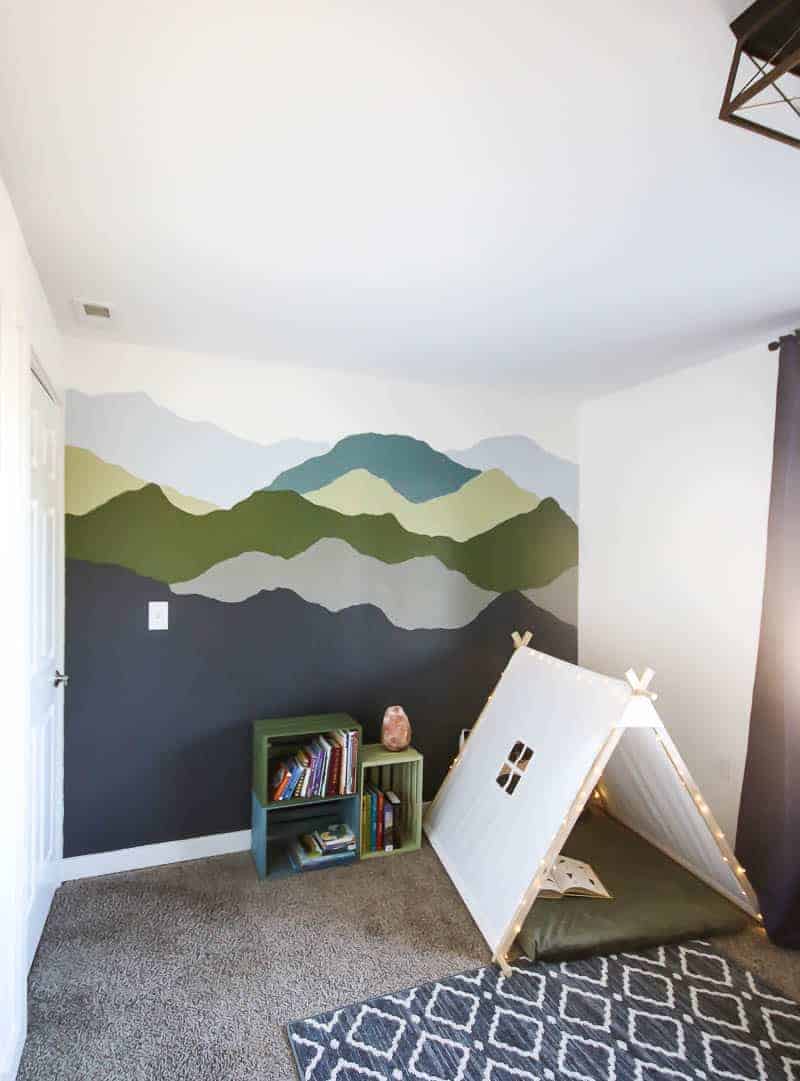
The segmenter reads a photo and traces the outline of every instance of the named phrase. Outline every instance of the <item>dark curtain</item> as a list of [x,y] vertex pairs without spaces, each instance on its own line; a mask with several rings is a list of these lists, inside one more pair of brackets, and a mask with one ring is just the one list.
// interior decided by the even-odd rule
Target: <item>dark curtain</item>
[[768,530],[766,573],[759,648],[737,839],[737,854],[758,894],[768,935],[778,945],[800,949],[800,340],[794,335],[781,338],[780,350],[774,454]]

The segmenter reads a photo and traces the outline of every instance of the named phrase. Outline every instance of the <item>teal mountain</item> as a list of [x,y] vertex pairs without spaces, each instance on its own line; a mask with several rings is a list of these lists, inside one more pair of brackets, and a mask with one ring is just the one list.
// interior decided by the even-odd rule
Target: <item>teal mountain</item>
[[351,470],[364,469],[384,480],[409,501],[421,502],[454,492],[481,471],[461,465],[423,441],[408,436],[364,433],[345,437],[325,454],[314,457],[280,474],[267,488],[272,491],[287,490],[302,493],[313,491],[331,483]]

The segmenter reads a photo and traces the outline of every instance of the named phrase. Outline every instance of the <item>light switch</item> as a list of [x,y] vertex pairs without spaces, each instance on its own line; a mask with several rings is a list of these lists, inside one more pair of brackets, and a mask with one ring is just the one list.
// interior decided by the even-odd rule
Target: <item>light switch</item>
[[168,630],[168,601],[155,601],[153,602],[148,602],[148,630]]

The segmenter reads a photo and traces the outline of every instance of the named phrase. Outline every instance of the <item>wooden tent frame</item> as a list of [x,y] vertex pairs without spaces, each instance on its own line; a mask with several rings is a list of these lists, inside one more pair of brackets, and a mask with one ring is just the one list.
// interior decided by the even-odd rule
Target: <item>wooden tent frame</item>
[[[593,796],[601,803],[605,802],[602,780],[603,773],[629,726],[617,724],[609,733],[584,777],[568,810],[492,954],[492,961],[498,964],[504,975],[511,975],[509,951],[539,893],[544,879],[549,873],[581,814]],[[758,899],[748,879],[744,868],[739,865],[732,848],[693,779],[676,746],[653,709],[657,725],[649,726],[643,723],[642,728],[652,727],[654,735],[714,841],[723,862],[729,865],[736,876],[739,890],[738,895],[724,890],[709,877],[705,876],[681,857],[653,838],[640,833],[644,839],[741,909],[752,918],[761,921]],[[426,821],[441,799],[473,741],[472,736],[484,717],[494,694],[493,689],[466,742],[454,760],[426,815]],[[655,672],[648,667],[640,678],[631,668],[625,674],[633,695],[647,699],[651,707],[657,696],[648,689]],[[528,647],[532,637],[530,630],[521,635],[516,630],[511,635],[515,651]],[[507,663],[495,687],[499,685],[507,668]]]

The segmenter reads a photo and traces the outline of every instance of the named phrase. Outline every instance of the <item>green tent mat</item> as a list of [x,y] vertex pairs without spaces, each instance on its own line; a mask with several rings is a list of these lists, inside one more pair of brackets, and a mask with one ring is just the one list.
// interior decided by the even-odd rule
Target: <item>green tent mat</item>
[[577,823],[562,853],[590,864],[614,898],[610,901],[577,897],[536,900],[516,941],[530,960],[568,960],[598,954],[637,951],[658,945],[740,931],[752,921],[745,913],[635,833],[603,813],[586,812]]

